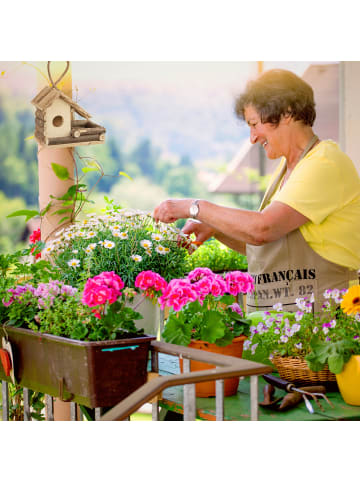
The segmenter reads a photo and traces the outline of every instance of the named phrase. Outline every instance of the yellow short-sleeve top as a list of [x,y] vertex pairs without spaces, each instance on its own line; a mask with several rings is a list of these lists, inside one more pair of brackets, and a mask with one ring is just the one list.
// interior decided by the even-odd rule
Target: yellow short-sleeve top
[[[360,269],[360,177],[351,159],[339,148],[338,144],[331,140],[326,140],[319,143],[296,165],[291,175],[281,190],[279,188],[280,182],[270,201],[278,201],[288,205],[305,216],[310,220],[299,228],[305,240],[314,251],[331,262],[357,270]],[[285,158],[283,157],[270,182],[270,186],[285,162]]]

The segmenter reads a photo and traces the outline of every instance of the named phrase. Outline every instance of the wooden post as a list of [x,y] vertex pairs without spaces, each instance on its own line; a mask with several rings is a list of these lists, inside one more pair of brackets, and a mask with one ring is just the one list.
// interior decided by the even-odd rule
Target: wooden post
[[[66,193],[70,186],[74,184],[73,175],[74,169],[72,148],[49,148],[39,145],[38,150],[39,201],[39,207],[40,211],[44,209],[51,200],[50,195],[59,197]],[[44,242],[51,238],[54,232],[60,227],[59,222],[65,215],[53,215],[54,212],[59,209],[58,205],[50,208],[50,210],[43,216],[41,224],[41,238]],[[59,421],[66,421],[71,420],[70,408],[70,404],[54,398],[54,420]],[[71,65],[64,77],[57,86],[61,90],[68,96],[72,98],[72,86]],[[67,168],[70,174],[71,179],[65,181],[58,178],[51,167],[51,163],[57,163]],[[66,66],[66,62],[51,62],[50,68],[52,77],[55,82],[65,70]],[[48,85],[44,77],[39,74],[38,79],[38,85],[39,91]],[[47,62],[40,62],[39,68],[43,73],[47,75]],[[60,225],[63,227],[69,224],[69,219]]]
[[[73,175],[74,171],[74,165],[72,148],[49,148],[39,145],[38,152],[39,197],[39,207],[40,211],[44,209],[51,200],[50,195],[58,197],[62,196],[74,183]],[[60,225],[59,222],[66,214],[52,214],[59,209],[59,202],[55,201],[55,205],[43,216],[41,226],[41,236],[43,241],[50,239],[54,231],[69,224],[69,219]],[[68,96],[72,98],[72,86],[71,65],[66,74],[57,86],[61,90]],[[52,77],[55,83],[67,66],[65,62],[51,62],[50,67]],[[59,179],[55,174],[51,166],[52,163],[59,164],[67,168],[70,175],[70,179],[64,181]],[[44,77],[39,75],[38,83],[39,87],[39,91],[47,85]],[[39,67],[42,72],[47,73],[47,63],[42,61]]]

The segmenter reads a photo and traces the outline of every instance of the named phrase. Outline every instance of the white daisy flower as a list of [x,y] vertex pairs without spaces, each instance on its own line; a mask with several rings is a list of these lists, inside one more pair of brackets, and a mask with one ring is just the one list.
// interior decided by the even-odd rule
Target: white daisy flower
[[104,246],[105,246],[105,241],[106,243],[105,239],[103,242],[102,240],[98,242],[99,245]]
[[78,231],[77,233],[76,231],[76,236],[81,238],[82,237],[86,236],[84,235],[86,234],[82,231]]
[[77,268],[80,264],[80,260],[74,258],[67,262],[67,263],[70,267]]
[[75,250],[72,250],[73,255],[74,254],[78,254],[78,250],[77,249],[73,249]]
[[117,231],[121,229],[121,226],[119,225],[114,225],[110,228],[114,231]]
[[44,248],[43,253],[47,254],[45,253],[49,253],[53,251],[54,247],[53,245],[48,245]]
[[105,240],[103,246],[107,249],[113,249],[115,247],[115,243],[111,241],[107,240]]
[[119,235],[120,238],[123,239],[128,239],[128,235],[126,231],[122,232],[120,232]]
[[93,231],[89,231],[86,236],[86,239],[89,239],[95,237],[97,233]]
[[115,231],[111,231],[111,233],[113,237],[117,237],[117,238],[121,237],[120,234],[120,232],[116,230]]
[[142,261],[142,257],[139,255],[132,255],[131,258],[136,262],[140,262]]
[[161,234],[157,233],[153,233],[152,232],[151,237],[153,240],[158,242],[162,240],[163,238],[163,236]]
[[60,229],[60,230],[56,232],[55,236],[58,237],[64,232],[64,228]]
[[142,240],[141,242],[140,240],[140,245],[146,250],[150,249],[152,246],[152,242],[148,240]]
[[161,254],[162,255],[166,255],[169,250],[169,248],[165,248],[164,246],[160,245],[158,245],[155,249],[157,253]]
[[74,239],[76,235],[74,234],[76,233],[70,232],[66,232],[64,235],[65,239],[69,240],[70,239]]

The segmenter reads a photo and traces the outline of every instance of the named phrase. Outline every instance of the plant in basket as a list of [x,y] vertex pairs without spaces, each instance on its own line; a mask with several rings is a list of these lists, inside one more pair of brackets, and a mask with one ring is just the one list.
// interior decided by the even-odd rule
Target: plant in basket
[[360,301],[358,306],[353,302],[360,294],[359,287],[355,286],[346,290],[326,290],[323,295],[324,299],[320,312],[315,314],[313,309],[314,297],[295,299],[299,311],[292,313],[285,312],[280,302],[273,306],[273,310],[269,312],[263,312],[261,321],[255,322],[250,328],[251,335],[244,345],[244,350],[252,355],[260,354],[269,358],[278,370],[281,377],[294,381],[307,381],[312,382],[335,381],[335,375],[341,373],[345,365],[353,354],[360,354],[360,315],[356,310],[360,311]]

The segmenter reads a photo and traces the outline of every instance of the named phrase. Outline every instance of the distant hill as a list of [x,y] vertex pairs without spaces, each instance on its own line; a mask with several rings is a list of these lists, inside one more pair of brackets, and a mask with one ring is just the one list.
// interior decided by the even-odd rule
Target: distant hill
[[89,95],[79,97],[79,103],[93,114],[95,119],[102,123],[115,137],[125,143],[124,147],[133,145],[140,138],[149,138],[155,146],[160,148],[163,152],[174,154],[178,156],[189,155],[194,161],[213,158],[227,160],[233,157],[244,139],[248,134],[246,126],[236,119],[233,113],[232,99],[224,93],[218,92],[204,92],[202,96],[194,97],[191,92],[177,92],[170,90],[155,91],[150,88],[127,85],[119,87],[111,91],[97,90]]

